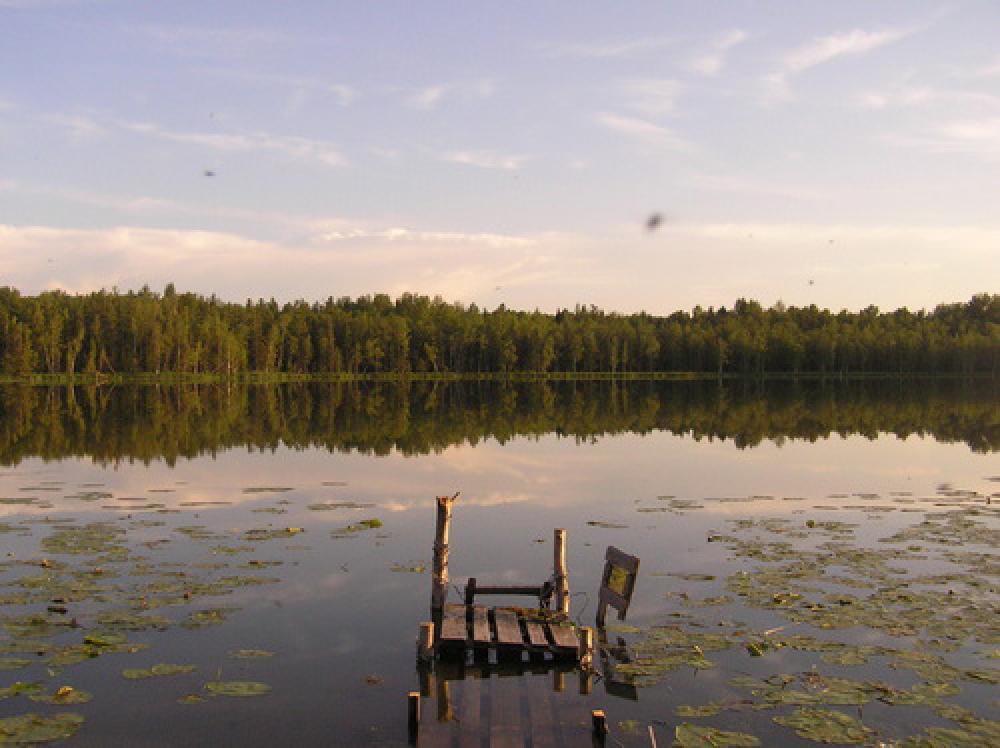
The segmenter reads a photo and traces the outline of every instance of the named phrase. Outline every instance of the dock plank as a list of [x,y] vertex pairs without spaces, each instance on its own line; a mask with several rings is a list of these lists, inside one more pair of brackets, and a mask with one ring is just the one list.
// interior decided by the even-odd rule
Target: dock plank
[[525,628],[529,644],[533,647],[547,649],[548,647],[548,641],[543,626],[539,623],[535,622],[525,621]]
[[466,620],[466,609],[464,605],[454,604],[447,604],[444,609],[442,616],[441,631],[439,643],[441,647],[452,649],[465,647],[468,636]]
[[516,614],[508,610],[496,609],[494,612],[494,619],[496,630],[496,640],[497,644],[503,647],[523,647],[524,643]]
[[475,645],[480,647],[489,645],[492,639],[490,629],[488,617],[488,612],[486,606],[473,606],[472,611],[472,623],[473,633],[472,638]]
[[567,626],[550,624],[546,626],[554,650],[562,656],[575,656],[579,648],[578,635],[575,626]]

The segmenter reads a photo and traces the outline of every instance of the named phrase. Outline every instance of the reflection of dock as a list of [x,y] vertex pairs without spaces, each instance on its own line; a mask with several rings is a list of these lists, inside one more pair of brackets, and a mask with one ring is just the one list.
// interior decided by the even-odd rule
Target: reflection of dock
[[465,665],[455,663],[443,664],[434,671],[424,670],[421,676],[421,691],[424,701],[420,715],[418,745],[433,747],[519,747],[527,746],[550,748],[588,745],[592,729],[588,711],[577,694],[588,694],[592,683],[592,674],[579,672],[572,663],[549,662],[532,664],[513,663]]

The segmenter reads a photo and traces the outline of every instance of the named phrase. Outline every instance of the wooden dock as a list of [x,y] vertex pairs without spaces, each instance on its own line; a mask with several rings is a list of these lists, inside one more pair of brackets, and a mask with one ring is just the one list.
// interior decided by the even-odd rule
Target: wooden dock
[[580,629],[562,616],[543,610],[498,607],[490,608],[480,605],[446,604],[443,609],[437,646],[438,658],[464,661],[471,651],[473,659],[483,659],[495,651],[497,659],[549,658],[557,660],[579,661],[580,655]]

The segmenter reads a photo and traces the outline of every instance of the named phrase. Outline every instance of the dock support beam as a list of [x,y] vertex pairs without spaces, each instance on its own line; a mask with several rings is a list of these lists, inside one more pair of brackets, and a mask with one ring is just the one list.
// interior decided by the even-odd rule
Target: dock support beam
[[554,530],[554,555],[553,578],[555,589],[555,596],[556,610],[564,615],[569,615],[570,596],[566,555],[566,529],[559,528]]
[[440,496],[435,499],[437,505],[434,550],[432,598],[431,603],[432,614],[438,614],[442,611],[447,598],[449,578],[448,566],[449,562],[449,540],[452,505],[459,494],[452,496]]

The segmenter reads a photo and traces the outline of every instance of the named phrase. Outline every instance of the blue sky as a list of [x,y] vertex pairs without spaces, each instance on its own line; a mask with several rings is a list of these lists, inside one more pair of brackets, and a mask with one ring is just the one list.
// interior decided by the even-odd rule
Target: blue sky
[[[921,308],[1000,288],[1000,2],[422,2],[140,2],[121,0],[0,0],[0,282],[26,291],[176,286],[237,300],[261,296],[288,299],[412,291],[483,305],[551,309],[583,302],[628,312],[729,305],[738,297],[855,309],[867,306]],[[666,218],[655,232],[644,228],[654,211]]]

